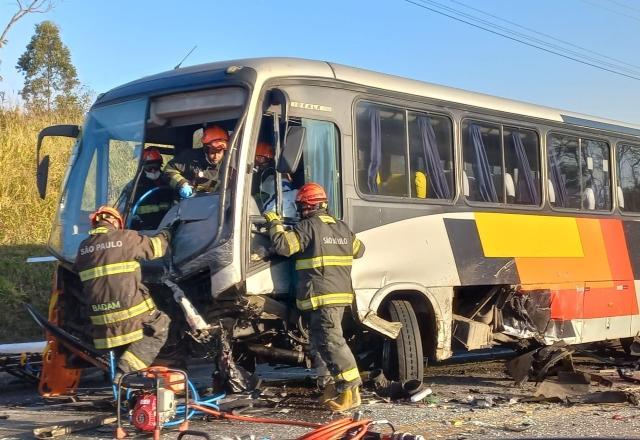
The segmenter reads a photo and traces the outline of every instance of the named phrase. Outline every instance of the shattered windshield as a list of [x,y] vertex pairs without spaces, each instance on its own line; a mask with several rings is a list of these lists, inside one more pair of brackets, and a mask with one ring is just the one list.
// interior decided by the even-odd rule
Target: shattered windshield
[[142,148],[147,104],[146,98],[94,109],[88,114],[81,137],[76,145],[66,183],[52,230],[49,243],[52,250],[67,261],[74,261],[78,244],[87,236],[89,228],[88,215],[101,205],[114,205],[126,185],[135,177]]

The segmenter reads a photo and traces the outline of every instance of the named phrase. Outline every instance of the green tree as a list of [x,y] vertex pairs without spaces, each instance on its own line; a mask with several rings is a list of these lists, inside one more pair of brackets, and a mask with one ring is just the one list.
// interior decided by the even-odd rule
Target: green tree
[[[54,6],[54,0],[30,0],[24,3],[24,0],[16,0],[17,10],[9,20],[0,34],[0,49],[7,45],[7,37],[12,27],[24,16],[31,13],[45,13],[51,10]],[[0,76],[0,81],[2,81],[2,76]]]
[[30,111],[73,110],[81,110],[85,98],[81,92],[76,70],[72,63],[69,49],[62,43],[58,26],[49,20],[35,25],[35,32],[25,51],[19,58],[16,69],[25,76],[24,84],[21,95]]

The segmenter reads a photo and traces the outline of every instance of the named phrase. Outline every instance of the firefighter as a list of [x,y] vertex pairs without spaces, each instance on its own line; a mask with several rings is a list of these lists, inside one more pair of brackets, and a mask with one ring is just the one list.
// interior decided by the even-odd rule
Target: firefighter
[[80,244],[74,267],[83,283],[83,292],[87,305],[88,317],[92,324],[93,343],[97,349],[114,350],[118,355],[116,382],[122,374],[146,368],[152,363],[167,339],[170,319],[166,314],[157,309],[146,287],[141,281],[141,272],[139,260],[148,260],[162,257],[166,251],[172,234],[166,229],[155,236],[144,236],[135,231],[123,229],[123,220],[117,209],[106,206],[102,206],[89,216],[93,229],[89,231],[89,236]]
[[197,192],[214,192],[218,189],[222,162],[225,152],[228,148],[229,137],[227,131],[218,125],[214,125],[204,129],[202,139],[202,149],[189,149],[183,152],[168,162],[164,170],[164,176],[171,188],[175,190],[181,199],[191,197]]
[[[273,146],[266,142],[260,142],[257,144],[254,162],[254,181],[255,185],[253,193],[260,208],[261,212],[275,211],[276,191],[276,175]],[[295,201],[297,194],[297,190],[293,188],[292,180],[290,174],[282,174],[281,179],[283,206],[283,217],[298,218]]]
[[[168,187],[161,177],[161,171],[163,163],[163,159],[159,151],[156,147],[149,147],[144,150],[142,157],[143,169],[143,173],[138,180],[135,194],[133,200],[133,206],[135,207],[133,220],[131,224],[133,229],[156,229],[164,216],[171,207],[171,198],[164,189]],[[131,182],[125,189],[128,195],[132,191],[134,182]],[[154,188],[160,189],[150,193]]]
[[302,219],[290,232],[285,230],[278,215],[272,211],[265,213],[273,248],[276,253],[285,256],[295,256],[295,266],[297,277],[297,306],[302,312],[306,312],[309,325],[312,356],[316,351],[333,376],[334,384],[327,386],[321,402],[334,411],[345,411],[361,405],[359,389],[361,381],[354,357],[344,338],[341,325],[345,307],[350,306],[354,296],[351,283],[351,272],[352,260],[363,255],[365,247],[345,223],[327,214],[327,197],[323,187],[315,183],[307,183],[301,187],[295,199]]
[[[275,178],[275,171],[274,152],[272,147],[269,143],[262,141],[257,143],[255,155],[253,172],[254,176],[252,182],[252,192],[262,211],[264,206],[272,194],[265,187],[268,180]],[[270,187],[274,187],[273,182]]]

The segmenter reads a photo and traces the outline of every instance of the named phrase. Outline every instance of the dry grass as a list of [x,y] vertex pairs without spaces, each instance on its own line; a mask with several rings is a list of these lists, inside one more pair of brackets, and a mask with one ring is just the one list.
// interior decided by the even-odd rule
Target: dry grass
[[39,198],[35,182],[35,148],[38,133],[41,129],[50,125],[66,123],[78,123],[81,115],[66,115],[54,114],[39,116],[31,116],[23,113],[17,109],[0,109],[0,245],[31,244],[44,244],[48,237],[51,222],[59,196],[59,190],[73,141],[63,138],[44,138],[43,153],[51,155],[51,165],[49,175],[48,195],[44,201]]
[[0,109],[0,302],[4,305],[0,310],[0,341],[27,340],[39,336],[40,332],[30,321],[20,304],[24,301],[30,302],[42,307],[46,305],[50,290],[53,267],[52,263],[27,265],[25,259],[31,255],[43,255],[58,201],[60,188],[73,141],[62,138],[46,138],[43,147],[43,153],[51,156],[47,199],[43,201],[39,198],[35,182],[35,147],[39,131],[49,125],[80,122],[81,115],[50,114],[37,116],[25,114],[18,109]]

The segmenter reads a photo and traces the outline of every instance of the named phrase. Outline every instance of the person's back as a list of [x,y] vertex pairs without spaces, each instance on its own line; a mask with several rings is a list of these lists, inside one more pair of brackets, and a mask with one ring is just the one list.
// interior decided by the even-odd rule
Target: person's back
[[303,250],[295,255],[295,268],[298,275],[297,296],[297,307],[303,311],[314,310],[322,306],[335,305],[350,305],[353,299],[351,280],[351,267],[353,259],[353,245],[355,237],[345,223],[328,215],[326,210],[318,210],[298,223],[294,229],[299,235]]
[[83,285],[83,291],[86,300],[88,317],[92,324],[93,345],[98,349],[112,349],[117,347],[128,346],[117,362],[120,373],[133,371],[146,367],[154,360],[167,338],[169,321],[168,316],[157,310],[148,290],[141,280],[140,260],[148,260],[162,257],[166,252],[171,234],[166,230],[153,237],[142,235],[135,231],[123,229],[123,220],[118,211],[110,207],[102,206],[91,215],[90,221],[94,228],[80,245],[74,266]]
[[357,238],[345,223],[327,214],[328,199],[325,191],[319,184],[307,183],[299,189],[296,200],[302,219],[292,230],[285,230],[280,217],[274,212],[265,213],[272,245],[275,252],[280,255],[294,257],[297,277],[297,307],[307,315],[310,332],[310,353],[316,367],[322,371],[329,370],[336,385],[326,386],[322,402],[331,410],[344,411],[361,405],[359,390],[361,380],[355,359],[343,336],[341,324],[344,311],[353,302],[353,291],[351,283],[351,268],[353,259],[361,257],[365,250],[364,244]]

